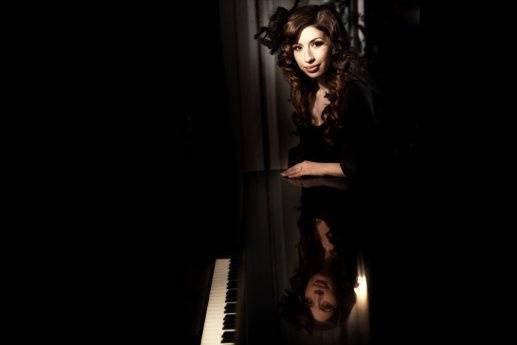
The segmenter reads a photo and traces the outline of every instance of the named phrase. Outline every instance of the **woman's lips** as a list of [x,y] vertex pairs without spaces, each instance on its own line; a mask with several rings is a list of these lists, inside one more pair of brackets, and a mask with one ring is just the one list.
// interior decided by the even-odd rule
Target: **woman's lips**
[[313,66],[309,68],[306,67],[305,70],[310,73],[314,73],[318,71],[319,69],[319,65],[315,65],[317,66]]

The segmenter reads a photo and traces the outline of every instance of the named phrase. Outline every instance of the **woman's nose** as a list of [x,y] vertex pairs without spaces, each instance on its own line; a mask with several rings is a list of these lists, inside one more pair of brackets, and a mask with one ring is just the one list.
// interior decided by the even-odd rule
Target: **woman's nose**
[[306,49],[305,52],[304,58],[305,62],[309,64],[313,62],[314,61],[314,57],[310,49]]

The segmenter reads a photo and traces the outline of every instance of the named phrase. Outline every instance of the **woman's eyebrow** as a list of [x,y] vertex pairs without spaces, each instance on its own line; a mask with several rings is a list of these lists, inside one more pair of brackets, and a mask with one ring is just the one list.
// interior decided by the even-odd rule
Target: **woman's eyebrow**
[[[326,40],[322,37],[316,37],[309,41],[309,44],[315,41],[316,40],[320,39],[322,40]],[[297,42],[299,43],[295,43],[292,45],[302,45],[304,44]]]

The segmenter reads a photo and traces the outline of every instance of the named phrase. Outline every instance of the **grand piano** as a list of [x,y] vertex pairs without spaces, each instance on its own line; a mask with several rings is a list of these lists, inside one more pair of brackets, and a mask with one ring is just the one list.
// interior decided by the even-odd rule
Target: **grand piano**
[[[368,248],[363,244],[368,236],[366,226],[360,228],[355,225],[361,220],[355,202],[354,193],[343,179],[327,178],[288,180],[281,178],[278,171],[245,173],[240,182],[241,210],[240,214],[241,240],[240,245],[225,253],[221,253],[213,260],[199,330],[199,336],[201,345],[219,344],[374,344],[370,333],[371,309],[369,257]],[[291,321],[286,315],[288,292],[293,292],[293,279],[301,270],[302,263],[307,261],[300,254],[301,244],[308,235],[301,230],[303,217],[310,219],[327,219],[330,226],[331,242],[335,243],[337,254],[346,262],[347,278],[353,291],[353,302],[343,315],[330,326],[309,330]],[[309,309],[302,306],[306,313]]]

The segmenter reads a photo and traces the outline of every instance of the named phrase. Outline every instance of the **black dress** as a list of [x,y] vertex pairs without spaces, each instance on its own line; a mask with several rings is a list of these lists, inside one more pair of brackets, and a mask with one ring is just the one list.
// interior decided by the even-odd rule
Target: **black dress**
[[370,164],[375,154],[379,139],[377,135],[378,122],[374,115],[371,93],[364,83],[357,81],[351,81],[347,86],[345,92],[345,109],[342,115],[343,127],[332,132],[330,139],[325,137],[326,125],[316,126],[311,125],[297,128],[300,139],[298,146],[289,150],[289,167],[304,160],[318,162],[327,162],[340,163],[343,172],[346,177],[353,176]]

